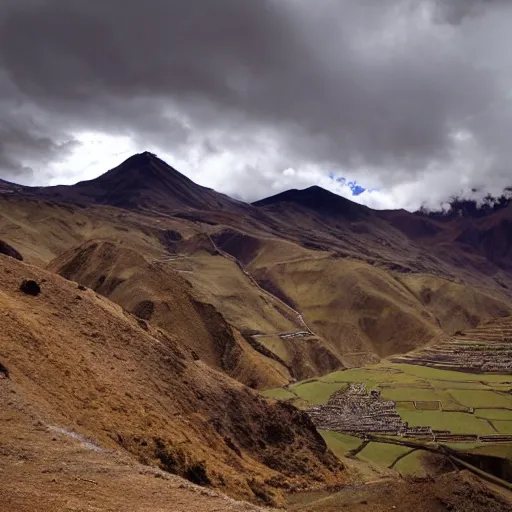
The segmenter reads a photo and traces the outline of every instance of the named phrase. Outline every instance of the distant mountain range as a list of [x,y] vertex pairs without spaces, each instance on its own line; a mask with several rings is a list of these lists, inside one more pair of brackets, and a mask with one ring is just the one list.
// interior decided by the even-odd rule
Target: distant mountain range
[[[461,270],[473,274],[476,268],[482,270],[485,266],[485,276],[511,268],[512,240],[509,224],[512,218],[511,199],[505,195],[499,198],[488,197],[486,202],[479,206],[475,201],[453,198],[450,212],[429,212],[425,210],[413,213],[402,210],[373,210],[316,186],[301,190],[291,190],[248,204],[196,184],[153,154],[146,152],[130,157],[120,165],[95,179],[69,186],[25,187],[1,181],[0,191],[45,198],[65,203],[107,205],[130,210],[167,214],[212,225],[226,224],[242,228],[246,227],[294,241],[308,248],[332,250],[353,255],[366,260],[381,260],[414,271],[426,270],[415,255],[421,246],[428,251],[430,259],[439,259],[438,272],[442,275],[457,275]],[[382,241],[388,247],[394,247],[390,258],[383,256]],[[461,266],[457,256],[461,251],[467,263]],[[447,271],[447,263],[455,272]]]

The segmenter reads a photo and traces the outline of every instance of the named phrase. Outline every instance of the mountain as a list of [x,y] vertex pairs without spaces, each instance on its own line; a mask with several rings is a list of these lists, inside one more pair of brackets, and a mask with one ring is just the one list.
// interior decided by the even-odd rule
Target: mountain
[[[453,333],[505,315],[511,310],[512,276],[507,269],[507,210],[501,210],[481,219],[438,220],[403,210],[375,211],[317,187],[288,191],[249,205],[197,185],[148,152],[134,156],[99,178],[68,187],[24,188],[0,196],[0,238],[20,252],[27,262],[45,266],[52,271],[96,290],[134,314],[145,310],[141,304],[152,305],[151,321],[169,332],[179,331],[193,350],[215,368],[254,388],[262,389],[403,353]],[[302,344],[285,334],[303,332]]]
[[92,180],[80,182],[74,185],[41,188],[40,192],[47,196],[69,201],[81,201],[114,206],[122,208],[143,208],[155,210],[161,209],[166,211],[195,209],[202,210],[238,210],[244,208],[244,204],[212,190],[198,185],[151,153],[145,152],[130,157],[119,166]]
[[353,221],[372,216],[373,212],[370,208],[360,205],[322,188],[318,186],[313,186],[302,190],[289,190],[273,196],[254,202],[253,205],[261,207],[266,207],[270,206],[286,208],[288,206],[292,206],[299,207],[314,211],[332,217]]
[[485,218],[474,221],[460,220],[461,229],[456,238],[456,242],[464,245],[465,249],[473,253],[482,255],[488,260],[500,267],[508,271],[512,270],[511,260],[512,252],[512,204],[505,208]]

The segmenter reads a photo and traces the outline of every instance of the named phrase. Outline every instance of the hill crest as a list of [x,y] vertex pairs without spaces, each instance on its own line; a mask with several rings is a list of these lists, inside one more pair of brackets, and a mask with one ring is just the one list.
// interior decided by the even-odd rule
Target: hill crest
[[281,205],[290,203],[331,216],[337,215],[351,219],[357,219],[369,216],[373,213],[372,209],[349,200],[339,195],[315,185],[304,189],[292,189],[264,199],[252,203],[254,206],[261,207]]

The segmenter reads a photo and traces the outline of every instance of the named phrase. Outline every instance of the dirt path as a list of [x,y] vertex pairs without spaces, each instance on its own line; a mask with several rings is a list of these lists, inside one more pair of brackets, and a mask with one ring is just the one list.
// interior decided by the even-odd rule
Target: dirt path
[[222,256],[236,264],[252,283],[255,286],[263,293],[273,301],[278,303],[293,314],[308,333],[312,335],[320,338],[309,326],[304,319],[301,313],[261,286],[256,280],[243,266],[236,258],[219,248],[209,234],[205,232],[204,234],[208,237],[215,251]]
[[265,334],[259,334],[253,335],[253,338],[257,339],[261,338],[274,337],[276,336],[284,338],[296,337],[301,336],[310,335],[310,331],[297,331],[295,332],[281,332]]

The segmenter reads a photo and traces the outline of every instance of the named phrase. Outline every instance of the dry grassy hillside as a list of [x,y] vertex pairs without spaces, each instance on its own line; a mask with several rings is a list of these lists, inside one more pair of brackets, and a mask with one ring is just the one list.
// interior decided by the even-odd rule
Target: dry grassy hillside
[[[261,354],[247,342],[237,329],[228,324],[211,303],[198,301],[199,292],[188,283],[172,263],[183,265],[184,258],[169,261],[165,259],[149,261],[140,254],[114,242],[92,241],[65,253],[51,262],[48,268],[66,278],[71,279],[91,288],[120,305],[140,318],[164,329],[169,333],[179,338],[191,357],[199,358],[211,366],[228,374],[242,382],[256,388],[269,387],[275,383],[286,384],[290,379],[289,372],[281,364]],[[207,275],[202,271],[201,277],[207,284]],[[227,270],[223,275],[227,279],[230,274]],[[186,259],[186,265],[190,265],[190,260]]]
[[[279,386],[293,379],[302,379],[415,349],[443,336],[510,312],[509,276],[479,253],[460,250],[460,243],[454,241],[462,228],[415,217],[407,212],[375,212],[328,196],[332,209],[306,203],[299,192],[298,203],[276,203],[231,212],[226,202],[220,211],[195,210],[160,212],[93,205],[59,204],[22,194],[0,197],[0,238],[21,252],[27,261],[41,265],[51,262],[50,269],[92,287],[120,305],[172,333],[176,332],[201,359],[244,383],[260,388]],[[89,254],[91,243],[104,247]],[[326,195],[313,189],[313,198]],[[307,334],[295,337],[288,334],[302,332]]]
[[[254,501],[279,502],[282,489],[324,485],[341,481],[340,466],[306,416],[292,407],[276,403],[271,404],[247,388],[198,360],[189,357],[179,338],[147,324],[126,313],[118,306],[90,290],[82,291],[74,283],[50,273],[0,255],[0,328],[2,332],[0,360],[24,400],[53,424],[91,438],[105,449],[121,447],[146,464],[154,464],[199,483],[208,483],[234,496]],[[34,278],[41,283],[42,293],[36,297],[23,294],[18,288],[23,278]]]
[[254,271],[272,281],[290,297],[304,313],[304,317],[314,332],[334,346],[336,352],[347,365],[359,364],[374,359],[375,355],[382,357],[411,350],[443,335],[436,316],[425,307],[417,297],[390,273],[361,262],[329,258],[284,263]]
[[164,253],[169,231],[174,231],[178,225],[184,236],[190,231],[189,223],[182,221],[177,222],[167,218],[162,221],[153,217],[120,209],[105,207],[80,206],[26,197],[16,197],[0,195],[0,232],[2,237],[20,251],[27,262],[43,265],[69,249],[91,239],[116,239],[132,249],[150,257],[157,257]]
[[106,450],[71,431],[55,426],[53,417],[44,415],[37,403],[37,409],[27,403],[26,390],[22,383],[3,379],[0,384],[0,491],[2,510],[21,512],[64,512],[93,511],[124,512],[128,511],[145,512],[165,511],[182,512],[210,512],[214,510],[226,512],[256,512],[266,510],[247,503],[237,502],[218,492],[195,485],[186,480],[154,467],[145,466],[121,449]]
[[511,312],[510,302],[504,299],[502,295],[491,289],[464,285],[459,282],[455,282],[433,276],[423,275],[404,275],[397,278],[413,294],[429,313],[435,316],[440,326],[446,333],[451,334],[482,324],[494,319],[506,316]]

